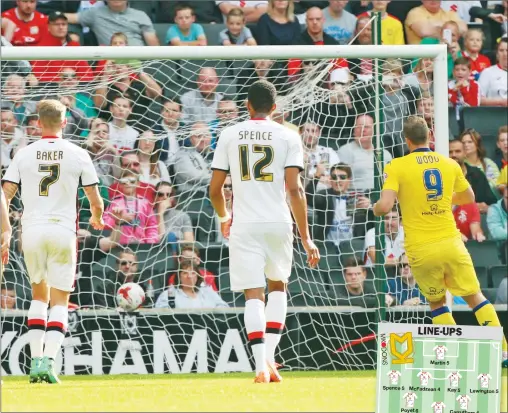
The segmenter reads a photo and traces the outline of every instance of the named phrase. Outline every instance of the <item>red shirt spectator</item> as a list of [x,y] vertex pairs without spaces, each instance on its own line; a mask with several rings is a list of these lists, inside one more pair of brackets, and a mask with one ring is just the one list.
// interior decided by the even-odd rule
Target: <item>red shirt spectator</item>
[[[58,82],[60,78],[60,72],[64,67],[74,69],[77,77],[80,81],[90,81],[94,79],[94,75],[92,70],[87,61],[81,60],[56,60],[52,61],[31,61],[33,74],[42,82]],[[80,46],[78,42],[69,41],[68,36],[68,24],[67,19],[63,13],[55,12],[48,17],[48,29],[36,46],[60,46],[64,47],[71,46]]]
[[461,54],[468,59],[470,63],[471,67],[471,79],[478,80],[480,73],[486,68],[491,66],[490,59],[486,56],[479,53],[475,60],[464,50]]
[[15,46],[31,46],[38,45],[41,38],[48,30],[48,20],[47,16],[35,10],[36,6],[36,1],[17,1],[18,6],[2,13],[1,17],[12,21],[17,27],[11,42]]
[[479,208],[475,202],[470,204],[464,205],[454,207],[453,212],[456,223],[457,229],[468,239],[472,239],[471,225],[477,223],[475,224],[480,224],[481,221]]
[[462,82],[458,82],[454,80],[449,82],[449,89],[448,87],[449,95],[449,100],[453,106],[462,105],[472,106],[475,107],[480,105],[481,96],[480,93],[480,88],[477,82],[473,80],[469,80],[466,84]]

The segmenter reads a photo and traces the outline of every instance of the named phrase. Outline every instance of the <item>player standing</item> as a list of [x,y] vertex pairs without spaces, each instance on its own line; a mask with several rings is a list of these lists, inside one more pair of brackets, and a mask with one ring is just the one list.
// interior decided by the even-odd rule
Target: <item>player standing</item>
[[[62,130],[66,123],[66,107],[56,100],[44,100],[38,104],[39,123],[42,130],[42,139],[18,151],[3,178],[3,187],[8,203],[12,200],[19,186],[22,185],[21,197],[24,207],[22,218],[22,244],[25,262],[32,286],[32,299],[28,314],[28,333],[31,355],[30,382],[60,383],[54,369],[54,362],[63,342],[68,320],[68,303],[70,292],[73,291],[77,257],[76,227],[77,219],[77,189],[81,183],[90,202],[92,215],[90,219],[91,226],[96,229],[102,229],[104,225],[102,218],[104,206],[97,187],[98,177],[88,153],[70,142],[62,139]],[[51,306],[48,319],[48,302]]]
[[3,266],[7,264],[9,259],[9,252],[10,242],[12,234],[12,227],[10,223],[9,216],[9,211],[8,204],[4,192],[0,186],[0,204],[1,226],[1,255],[2,269],[0,272],[0,284],[3,278]]
[[[385,168],[385,180],[380,199],[374,206],[374,214],[379,217],[389,212],[398,198],[404,222],[405,236],[405,247],[412,271],[421,292],[428,300],[434,324],[449,325],[456,324],[446,303],[446,290],[455,296],[462,296],[473,311],[481,326],[500,326],[499,318],[493,306],[482,294],[471,257],[461,238],[452,213],[452,205],[463,205],[475,202],[475,196],[459,165],[454,160],[430,150],[428,144],[429,131],[424,119],[416,116],[411,116],[405,121],[403,131],[406,142],[411,153],[406,156],[392,160]],[[508,350],[506,339],[503,337],[503,365],[508,361]]]
[[[303,149],[300,137],[297,133],[268,119],[275,108],[276,91],[274,86],[266,81],[257,81],[249,88],[247,105],[251,119],[224,129],[220,136],[212,164],[213,173],[210,186],[210,198],[221,223],[221,230],[225,238],[229,238],[231,291],[244,291],[246,299],[244,319],[247,334],[255,360],[256,383],[266,383],[270,381],[282,381],[274,362],[276,348],[279,342],[286,318],[287,304],[286,286],[292,266],[293,235],[291,214],[286,199],[286,189],[289,195],[291,207],[302,242],[308,257],[307,262],[312,268],[319,262],[319,253],[309,234],[305,193],[300,180],[300,173],[303,169]],[[222,186],[230,170],[233,189],[233,207],[234,225],[226,209]],[[268,302],[265,309],[265,287],[268,282]]]

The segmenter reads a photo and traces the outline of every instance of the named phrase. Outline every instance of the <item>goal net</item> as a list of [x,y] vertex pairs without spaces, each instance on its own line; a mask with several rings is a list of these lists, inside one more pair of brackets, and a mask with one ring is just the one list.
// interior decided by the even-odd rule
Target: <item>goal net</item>
[[[46,60],[52,53],[30,48],[3,50],[2,73],[2,171],[8,166],[15,151],[41,137],[36,121],[37,101],[48,98],[58,99],[68,107],[64,138],[88,150],[97,169],[106,208],[107,229],[99,233],[88,226],[88,205],[82,190],[79,194],[79,263],[68,328],[60,362],[62,374],[94,374],[252,371],[243,325],[244,296],[229,290],[229,253],[208,196],[213,151],[222,129],[248,118],[245,104],[249,85],[258,79],[269,79],[278,89],[277,107],[272,119],[300,132],[305,150],[305,170],[301,175],[307,193],[310,227],[323,257],[317,269],[309,269],[299,239],[295,238],[293,268],[288,288],[289,310],[277,360],[288,369],[362,369],[374,367],[376,324],[382,320],[421,323],[426,320],[426,308],[403,281],[411,277],[400,264],[404,248],[400,218],[396,210],[386,222],[386,237],[373,235],[375,221],[370,208],[378,194],[382,179],[379,166],[406,151],[401,134],[404,119],[411,114],[424,115],[433,131],[442,130],[447,141],[446,115],[434,109],[447,105],[439,89],[447,82],[440,47],[350,47],[257,48],[229,54],[212,46],[200,60],[192,58],[203,49],[178,48],[75,48],[66,60]],[[24,209],[17,198],[10,209],[14,230],[10,262],[5,269],[2,287],[2,374],[25,374],[30,360],[26,336],[26,313],[31,301],[30,285],[23,260],[19,219]],[[139,310],[130,313],[118,309],[116,298],[120,285],[132,281],[142,286],[147,297]],[[183,271],[179,268],[190,259],[200,266],[197,282],[206,300],[197,300],[181,289]],[[226,180],[225,193],[230,208],[231,184]],[[386,244],[376,257],[380,238]]]

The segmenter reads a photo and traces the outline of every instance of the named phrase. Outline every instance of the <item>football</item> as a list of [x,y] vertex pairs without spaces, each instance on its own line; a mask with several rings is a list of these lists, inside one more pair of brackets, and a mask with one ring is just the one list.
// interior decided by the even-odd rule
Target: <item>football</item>
[[125,283],[118,289],[117,294],[117,302],[119,307],[126,311],[133,311],[140,307],[143,303],[145,299],[145,293],[142,287],[135,283]]

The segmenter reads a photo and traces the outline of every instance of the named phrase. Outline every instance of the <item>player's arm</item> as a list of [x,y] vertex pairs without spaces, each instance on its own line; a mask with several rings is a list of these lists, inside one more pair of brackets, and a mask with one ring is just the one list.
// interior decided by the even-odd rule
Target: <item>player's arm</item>
[[221,231],[224,237],[227,238],[229,237],[229,229],[231,222],[231,218],[226,208],[226,204],[223,190],[223,186],[228,173],[227,171],[219,169],[214,169],[212,172],[212,176],[210,184],[209,194],[212,205],[218,216],[218,219],[221,225]]
[[392,210],[396,200],[399,188],[399,183],[396,171],[392,162],[385,165],[384,172],[384,176],[385,180],[381,194],[380,198],[373,207],[373,212],[375,216],[382,216],[387,214]]
[[8,204],[3,191],[0,191],[0,205],[1,227],[1,254],[2,262],[4,265],[8,263],[10,242],[12,234],[12,227],[10,223],[9,216],[9,209]]
[[452,200],[452,204],[455,205],[465,205],[470,204],[475,202],[475,195],[471,187],[469,186],[465,191],[459,192],[455,192],[453,195]]
[[90,224],[96,229],[102,229],[104,226],[103,216],[104,210],[104,203],[102,198],[100,194],[99,188],[97,184],[89,185],[83,188],[86,196],[88,198],[90,205],[90,209],[92,216],[90,219]]

